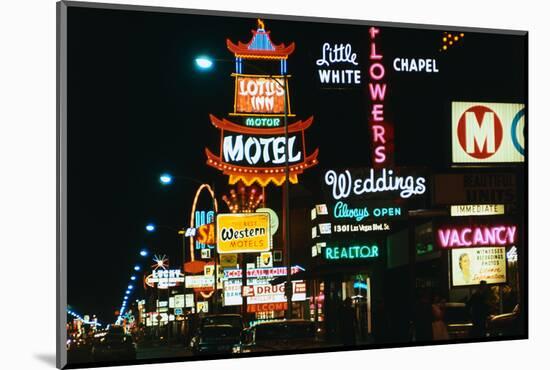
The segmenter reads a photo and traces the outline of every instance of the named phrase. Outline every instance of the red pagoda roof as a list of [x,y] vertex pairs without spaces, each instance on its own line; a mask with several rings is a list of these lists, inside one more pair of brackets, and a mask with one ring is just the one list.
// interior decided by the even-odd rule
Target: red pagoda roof
[[295,45],[293,41],[289,46],[283,43],[276,45],[270,40],[270,31],[266,31],[262,20],[258,18],[258,28],[255,30],[251,30],[253,35],[251,40],[246,44],[239,41],[237,45],[233,43],[230,39],[226,40],[227,47],[235,56],[245,59],[285,59],[294,51]]

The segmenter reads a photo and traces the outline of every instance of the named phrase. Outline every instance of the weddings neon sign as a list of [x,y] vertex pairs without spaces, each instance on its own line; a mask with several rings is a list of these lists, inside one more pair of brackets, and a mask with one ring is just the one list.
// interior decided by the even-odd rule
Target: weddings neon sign
[[509,226],[500,225],[498,226],[465,227],[443,228],[438,230],[438,239],[439,243],[443,248],[481,246],[507,245],[515,243],[517,239],[517,227],[513,225]]
[[338,173],[333,170],[326,171],[324,179],[327,186],[332,186],[332,195],[335,200],[344,199],[348,198],[351,194],[358,196],[369,193],[388,192],[399,191],[400,198],[408,198],[414,195],[424,194],[426,190],[426,180],[424,177],[404,176],[395,175],[393,170],[382,169],[380,173],[375,175],[375,169],[369,169],[369,175],[363,178],[354,178],[349,170],[346,170],[342,173]]

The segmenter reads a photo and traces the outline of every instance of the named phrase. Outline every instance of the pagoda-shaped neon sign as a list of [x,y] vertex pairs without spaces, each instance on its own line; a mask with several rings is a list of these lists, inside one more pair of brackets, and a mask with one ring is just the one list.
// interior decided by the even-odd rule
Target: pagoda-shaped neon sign
[[[262,20],[258,19],[257,29],[252,31],[252,39],[247,43],[226,41],[227,47],[235,56],[235,72],[231,76],[235,78],[234,111],[229,113],[230,118],[219,118],[210,114],[211,123],[220,130],[220,143],[219,156],[206,149],[207,164],[229,176],[229,184],[234,184],[241,180],[247,187],[255,183],[265,186],[272,182],[278,186],[285,182],[285,168],[286,156],[284,117],[291,118],[296,117],[291,111],[289,95],[288,80],[291,76],[287,74],[287,58],[294,52],[295,44],[274,44]],[[288,123],[288,148],[289,182],[298,183],[298,177],[304,170],[317,164],[318,149],[307,155],[304,131],[313,123],[313,117]],[[265,73],[253,63],[258,62],[279,63],[280,74],[276,75]],[[251,74],[243,74],[243,66],[256,72],[261,73]]]

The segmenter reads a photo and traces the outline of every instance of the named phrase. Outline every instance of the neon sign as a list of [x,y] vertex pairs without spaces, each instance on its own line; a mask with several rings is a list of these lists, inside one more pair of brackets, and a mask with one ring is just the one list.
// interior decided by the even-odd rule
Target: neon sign
[[[191,211],[190,228],[185,231],[185,236],[190,236],[189,250],[191,259],[191,261],[195,261],[195,254],[194,254],[196,229],[197,223],[204,221],[206,223],[212,222],[212,220],[208,214],[204,215],[205,219],[202,218],[203,214],[196,211],[197,206],[199,199],[200,194],[204,191],[208,191],[214,208],[214,213],[213,211],[212,216],[219,211],[218,210],[217,201],[213,189],[207,184],[200,185],[195,194],[193,202]],[[195,220],[197,216],[199,219]],[[184,261],[185,265],[187,263]]]
[[346,247],[332,246],[328,246],[323,249],[324,252],[323,255],[326,260],[340,260],[363,259],[367,259],[379,257],[379,248],[375,245],[370,246],[350,246]]
[[251,127],[277,127],[281,126],[281,118],[275,117],[247,117],[248,118],[244,119],[244,125]]
[[[329,67],[333,64],[344,63],[348,63],[354,66],[358,66],[357,58],[357,54],[353,52],[351,44],[335,44],[332,46],[328,43],[324,43],[321,52],[321,58],[316,61],[316,65],[320,67]],[[325,84],[329,83],[336,84],[361,84],[361,71],[358,69],[320,69],[318,70],[320,82]]]
[[354,208],[349,206],[346,202],[338,201],[334,207],[333,216],[337,219],[352,219],[359,222],[366,218],[373,216],[376,218],[387,217],[396,217],[402,215],[402,207],[382,207],[372,208],[369,213],[369,208],[367,207]]
[[420,176],[416,177],[412,176],[401,176],[395,175],[393,170],[388,170],[384,168],[377,174],[373,168],[368,171],[368,176],[359,178],[354,178],[349,170],[346,170],[342,173],[338,173],[334,170],[330,170],[325,173],[324,180],[326,185],[332,187],[332,197],[336,200],[348,198],[351,195],[360,196],[364,194],[384,192],[389,192],[398,191],[401,198],[408,198],[414,195],[420,195],[425,193],[426,189],[426,179]]
[[[246,136],[241,134],[234,136],[232,135],[224,136],[223,141],[223,158],[226,163],[243,163],[249,165],[255,165],[268,166],[273,164],[278,165],[285,163],[285,136],[275,137],[262,137]],[[297,148],[298,137],[296,135],[288,137],[289,153],[288,163],[296,163],[302,161],[302,150]]]
[[[285,82],[282,77],[276,78],[275,80],[269,77],[242,75],[237,74],[235,82],[237,92],[235,96],[235,113],[253,113],[282,114],[284,111],[284,98],[285,92],[283,88]],[[290,106],[287,106],[287,111],[290,115]]]
[[[265,268],[247,269],[247,278],[267,277],[269,278],[277,276],[286,276],[286,267],[273,267],[271,268]],[[229,279],[240,279],[242,276],[242,269],[224,269],[224,278]],[[301,271],[306,271],[300,266],[292,266],[291,270],[291,274],[297,273]]]
[[376,38],[380,32],[380,28],[370,27],[369,32],[371,43],[369,59],[371,63],[369,70],[369,76],[372,81],[368,85],[372,106],[370,114],[370,123],[372,138],[372,143],[373,151],[372,155],[374,167],[379,167],[388,163],[389,150],[391,147],[392,135],[392,127],[385,122],[384,107],[384,102],[387,89],[387,84],[383,80],[385,76],[385,68],[381,61],[384,56],[377,51]]
[[402,72],[417,72],[438,73],[437,63],[436,59],[423,59],[421,58],[417,59],[399,58],[395,58],[393,62],[393,66],[395,71]]
[[479,227],[446,228],[438,230],[438,241],[442,248],[463,247],[484,246],[503,245],[507,245],[515,243],[517,238],[517,226],[485,226]]
[[[236,63],[236,73],[231,74],[235,79],[235,94],[234,109],[229,116],[245,116],[244,121],[237,123],[210,115],[210,120],[213,126],[220,130],[220,142],[219,156],[205,148],[208,165],[217,169],[229,176],[229,185],[242,181],[247,186],[257,183],[263,187],[272,182],[278,186],[282,185],[286,179],[286,153],[288,152],[289,172],[288,178],[291,183],[298,183],[298,176],[306,169],[318,164],[318,148],[308,155],[306,148],[304,131],[313,123],[313,117],[288,123],[288,150],[285,137],[285,128],[281,121],[286,113],[286,117],[293,117],[290,106],[287,67],[286,62],[289,56],[294,50],[294,42],[287,46],[283,44],[275,45],[271,40],[269,31],[265,30],[263,22],[258,19],[258,28],[252,31],[253,37],[248,43],[234,43],[227,39],[227,47],[234,54]],[[243,74],[243,59],[259,59],[280,62],[280,75]],[[285,96],[287,105],[285,108]]]
[[[208,211],[196,210],[195,213],[195,226],[197,227],[197,231],[199,235],[196,241],[195,248],[198,250],[205,248],[212,248],[214,243],[211,239],[209,244],[204,242],[207,241],[205,234],[208,234],[207,229],[201,226],[213,223],[214,217],[214,211]],[[199,242],[199,238],[201,239]]]

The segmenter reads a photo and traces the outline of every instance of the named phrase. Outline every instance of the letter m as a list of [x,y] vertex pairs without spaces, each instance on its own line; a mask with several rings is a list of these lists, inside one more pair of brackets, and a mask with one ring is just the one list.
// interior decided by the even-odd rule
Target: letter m
[[[467,153],[476,153],[483,152],[483,148],[485,147],[487,153],[495,153],[495,120],[494,113],[490,112],[486,112],[483,114],[481,122],[478,121],[474,112],[466,112],[466,149]],[[477,151],[474,145],[477,145]]]
[[224,137],[223,148],[223,154],[226,162],[230,162],[241,161],[243,158],[243,139],[242,135],[237,135],[235,141],[233,144],[233,136],[228,136]]

